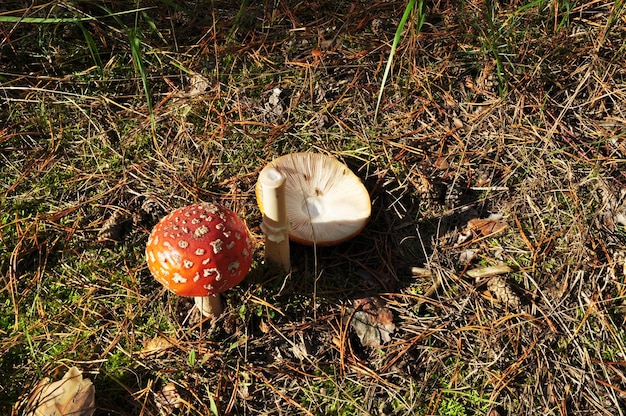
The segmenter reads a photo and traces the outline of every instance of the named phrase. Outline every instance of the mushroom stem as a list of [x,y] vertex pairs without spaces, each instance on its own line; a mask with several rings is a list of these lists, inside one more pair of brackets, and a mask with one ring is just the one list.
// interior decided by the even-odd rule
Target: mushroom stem
[[223,308],[223,304],[221,298],[219,294],[213,294],[206,296],[198,296],[194,297],[195,305],[201,312],[205,317],[218,316],[222,314]]
[[285,192],[285,187],[286,177],[275,168],[271,167],[267,167],[261,171],[259,178],[261,202],[264,213],[261,228],[266,237],[265,249],[266,255],[266,259],[278,265],[282,266],[285,272],[289,271],[291,266],[290,261],[289,232],[289,221],[287,215]]

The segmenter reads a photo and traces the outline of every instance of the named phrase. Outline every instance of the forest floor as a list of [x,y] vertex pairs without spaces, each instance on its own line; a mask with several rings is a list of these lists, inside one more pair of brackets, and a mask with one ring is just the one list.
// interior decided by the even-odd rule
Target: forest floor
[[[471,0],[416,1],[403,30],[377,110],[377,101],[395,33],[408,6],[403,1],[189,1],[149,0],[133,3],[116,0],[1,2],[0,24],[0,414],[27,415],[29,394],[41,379],[59,380],[74,365],[95,385],[95,415],[625,415],[626,400],[626,14],[623,1]],[[329,248],[292,245],[292,270],[288,275],[265,263],[260,214],[253,191],[261,168],[279,155],[302,151],[328,154],[347,164],[369,190],[373,212],[365,229],[350,241]],[[245,281],[225,295],[225,314],[202,321],[187,298],[175,297],[152,279],[145,262],[145,246],[150,229],[170,210],[198,201],[213,201],[231,208],[244,219],[257,243],[252,269]]]

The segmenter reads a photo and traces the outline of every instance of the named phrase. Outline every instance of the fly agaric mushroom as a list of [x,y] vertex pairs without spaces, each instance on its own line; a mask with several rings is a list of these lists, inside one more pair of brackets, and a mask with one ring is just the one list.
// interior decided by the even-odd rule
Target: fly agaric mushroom
[[[289,222],[289,239],[303,244],[325,246],[338,244],[351,238],[361,232],[371,214],[371,204],[368,192],[359,178],[345,165],[334,158],[323,154],[302,152],[284,155],[270,162],[263,170],[274,169],[286,177],[285,188],[286,210]],[[263,200],[265,192],[262,183],[258,181],[256,187],[256,194],[261,212],[264,212]],[[264,177],[262,171],[260,177]]]
[[195,303],[204,316],[219,315],[222,310],[222,303],[219,294],[240,283],[245,277],[251,266],[253,245],[250,233],[243,221],[231,210],[213,203],[200,203],[174,210],[160,221],[154,228],[149,237],[146,249],[148,267],[155,279],[177,295],[194,297]]

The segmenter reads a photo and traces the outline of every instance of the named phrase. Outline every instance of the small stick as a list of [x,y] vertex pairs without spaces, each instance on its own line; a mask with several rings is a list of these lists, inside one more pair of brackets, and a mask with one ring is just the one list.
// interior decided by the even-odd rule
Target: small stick
[[287,214],[285,192],[286,177],[273,167],[269,167],[262,170],[259,176],[261,200],[264,214],[261,229],[266,237],[265,247],[266,259],[278,265],[282,266],[285,272],[290,271],[289,224]]
[[478,279],[482,278],[495,276],[512,272],[513,270],[508,266],[504,264],[499,265],[483,267],[467,270],[465,274],[473,278]]

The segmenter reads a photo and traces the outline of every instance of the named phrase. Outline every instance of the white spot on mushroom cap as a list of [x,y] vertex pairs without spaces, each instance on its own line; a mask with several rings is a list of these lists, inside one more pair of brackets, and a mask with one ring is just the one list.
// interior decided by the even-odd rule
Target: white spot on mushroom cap
[[161,264],[163,264],[167,262],[167,257],[166,253],[162,252],[157,252],[156,254],[158,262]]
[[189,245],[189,243],[185,240],[179,240],[178,242],[178,246],[183,249],[186,249]]
[[176,272],[173,274],[172,281],[179,284],[188,282],[187,281],[187,279],[183,277],[183,276]]
[[238,261],[233,261],[235,262],[231,262],[228,266],[228,269],[231,273],[232,274],[238,270],[240,266],[240,262]]
[[221,239],[217,239],[209,243],[213,248],[214,254],[218,254],[222,251],[223,247],[223,242]]
[[203,237],[205,235],[210,232],[210,228],[205,225],[200,225],[194,232],[194,237],[199,238]]
[[217,281],[221,280],[221,275],[220,271],[216,268],[207,268],[203,270],[203,277],[209,277],[215,275],[215,279],[213,280]]

